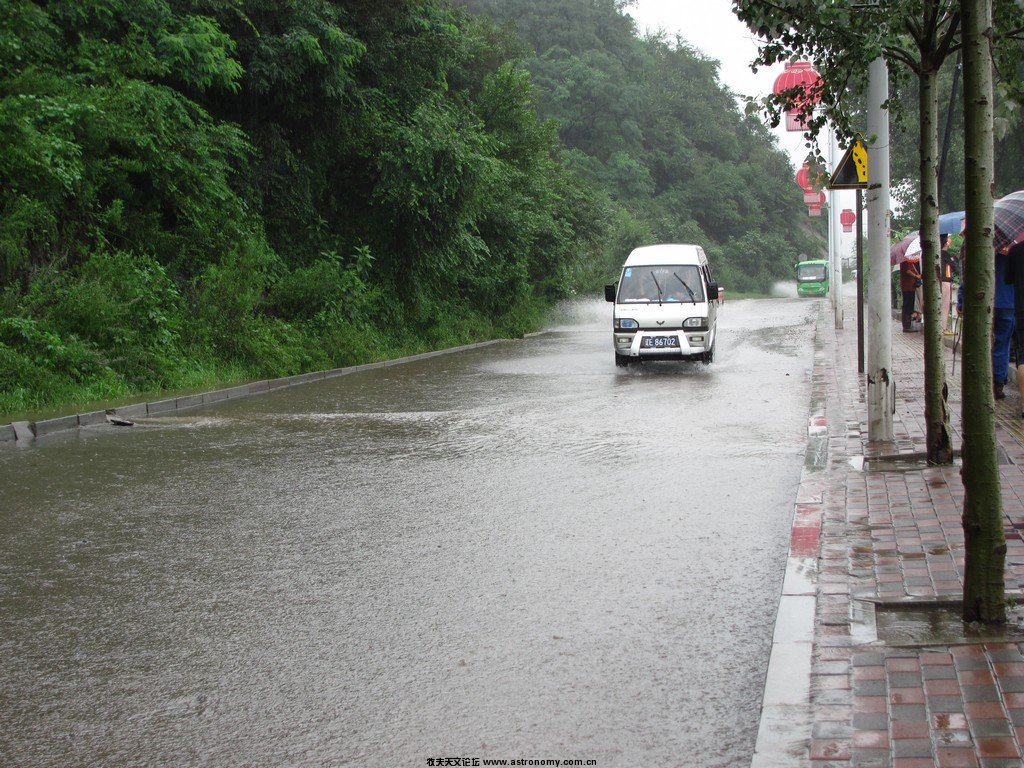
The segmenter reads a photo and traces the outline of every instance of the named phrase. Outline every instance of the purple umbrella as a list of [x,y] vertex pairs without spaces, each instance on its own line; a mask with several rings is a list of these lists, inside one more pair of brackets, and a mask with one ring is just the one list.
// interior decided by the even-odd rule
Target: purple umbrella
[[1005,251],[1017,243],[1024,241],[1024,189],[1007,195],[994,203],[993,207],[994,219],[994,234],[993,243],[996,251]]

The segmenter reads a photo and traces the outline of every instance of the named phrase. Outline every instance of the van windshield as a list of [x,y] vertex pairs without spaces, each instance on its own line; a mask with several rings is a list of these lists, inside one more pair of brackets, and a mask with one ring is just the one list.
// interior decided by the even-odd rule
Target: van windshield
[[666,265],[648,266],[625,267],[620,281],[617,302],[622,303],[644,303],[675,302],[695,303],[704,301],[704,291],[699,267],[695,265]]
[[797,266],[797,279],[801,282],[824,282],[827,278],[826,264],[814,264],[804,263]]

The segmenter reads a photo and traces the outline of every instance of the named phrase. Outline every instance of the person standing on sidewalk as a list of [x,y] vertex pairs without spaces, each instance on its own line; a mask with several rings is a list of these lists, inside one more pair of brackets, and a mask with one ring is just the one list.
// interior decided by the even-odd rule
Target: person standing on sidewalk
[[1007,284],[1007,266],[1010,258],[1005,254],[995,253],[995,303],[993,313],[992,353],[993,375],[993,391],[996,399],[1005,399],[1004,388],[1008,374],[1011,342],[1015,324],[1015,292],[1013,284]]
[[[993,375],[993,389],[995,400],[1005,399],[1004,389],[1008,374],[1010,357],[1010,350],[1015,324],[1015,292],[1013,283],[1008,283],[1007,267],[1010,259],[1006,254],[995,252],[995,295],[994,299],[991,354]],[[958,292],[957,313],[962,315],[965,282],[962,278]]]
[[903,296],[902,314],[901,315],[903,333],[914,333],[913,322],[916,288],[922,284],[922,276],[918,268],[919,258],[914,260],[904,259],[900,264],[900,283]]
[[956,260],[948,249],[949,234],[941,234],[940,239],[940,264],[938,268],[941,293],[941,315],[943,332],[948,335],[952,333],[949,329],[951,302],[951,292]]
[[1015,327],[1012,338],[1012,359],[1016,366],[1016,378],[1022,406],[1021,417],[1024,418],[1024,241],[1010,249],[1007,254],[1007,268],[1006,279],[1014,288],[1014,315]]

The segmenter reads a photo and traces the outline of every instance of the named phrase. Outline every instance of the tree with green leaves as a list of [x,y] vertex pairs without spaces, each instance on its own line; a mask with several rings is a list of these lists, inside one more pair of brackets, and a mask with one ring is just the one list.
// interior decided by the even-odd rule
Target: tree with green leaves
[[11,0],[0,8],[0,412],[118,397],[140,388],[201,388],[221,381],[288,374],[524,331],[537,323],[545,303],[566,295],[581,282],[587,255],[601,249],[606,236],[604,197],[567,167],[553,126],[537,119],[535,88],[519,62],[522,46],[506,29],[452,8],[446,0],[297,0],[293,2],[195,0]]
[[[739,17],[769,40],[762,50],[759,62],[769,64],[793,55],[812,58],[822,77],[817,90],[825,110],[809,124],[816,131],[828,118],[834,121],[840,134],[856,134],[853,123],[860,114],[859,96],[863,94],[869,63],[880,54],[893,65],[908,68],[917,78],[919,97],[918,169],[919,231],[921,241],[925,307],[925,409],[928,461],[935,464],[951,464],[953,457],[945,398],[946,387],[942,345],[943,328],[939,310],[938,259],[938,103],[935,79],[943,61],[958,44],[959,16],[953,0],[930,0],[869,4],[858,7],[820,4],[809,0],[779,10],[776,4],[759,0],[738,0],[736,6]],[[774,104],[776,109],[790,98],[800,99],[802,94],[782,94]]]
[[[959,46],[960,4],[947,0],[909,0],[861,4],[855,8],[805,0],[782,7],[762,0],[736,0],[734,6],[742,19],[768,41],[758,61],[767,64],[795,54],[812,57],[823,76],[819,89],[828,116],[837,122],[841,132],[851,134],[857,96],[862,92],[869,61],[881,54],[894,65],[907,67],[916,77],[919,95],[920,228],[926,297],[925,388],[928,458],[931,463],[951,463],[952,452],[945,401],[945,386],[937,278],[938,232],[938,151],[936,75],[946,57]],[[1005,39],[1015,41],[1021,31],[1008,1],[1002,5],[1004,25],[1001,31]],[[994,423],[986,434],[965,432],[965,455],[970,455],[974,441],[985,440],[994,446]],[[990,474],[998,482],[998,470],[982,462],[969,476],[983,484]],[[968,389],[973,393],[979,380],[967,384],[967,375],[977,377],[984,369],[965,367],[965,422],[967,418]],[[975,322],[981,323],[991,315],[991,294],[976,310]],[[785,106],[804,94],[783,94],[773,107]],[[975,338],[975,354],[988,354],[991,345]],[[983,611],[985,620],[999,621],[999,611]],[[988,376],[985,380],[991,402],[991,362],[989,358]],[[825,120],[824,114],[811,122],[812,132]],[[972,114],[966,120],[990,121],[984,115]],[[977,614],[965,602],[965,618]],[[991,234],[988,230],[989,258],[991,262]],[[994,38],[990,24],[984,33]],[[969,538],[980,543],[983,539],[978,535]],[[991,192],[987,205],[991,217]],[[980,80],[970,86],[980,87]]]

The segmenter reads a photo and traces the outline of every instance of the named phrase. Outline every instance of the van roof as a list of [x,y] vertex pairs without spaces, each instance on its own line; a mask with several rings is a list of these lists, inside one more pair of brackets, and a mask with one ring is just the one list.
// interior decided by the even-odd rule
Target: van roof
[[707,259],[700,246],[691,244],[657,244],[634,249],[626,259],[624,266],[678,264],[691,264],[698,265]]

